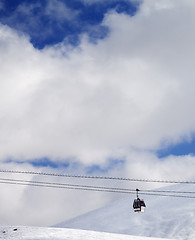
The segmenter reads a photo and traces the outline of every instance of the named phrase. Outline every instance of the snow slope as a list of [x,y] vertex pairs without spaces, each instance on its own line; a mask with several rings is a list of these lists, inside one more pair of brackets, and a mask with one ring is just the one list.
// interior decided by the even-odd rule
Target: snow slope
[[[109,205],[68,221],[58,224],[57,227],[75,228],[80,229],[99,231],[114,233],[128,234],[133,235],[140,236],[168,238],[173,238],[185,240],[195,240],[195,199],[182,198],[147,196],[143,196],[147,206],[145,213],[134,213],[132,208],[133,196],[116,201],[110,204]],[[180,184],[161,189],[166,189],[178,191],[194,191],[194,185],[185,185]]]
[[0,227],[0,239],[9,240],[23,240],[21,239],[30,240],[61,240],[59,239],[68,240],[159,240],[161,239],[153,238],[137,237],[126,235],[117,234],[105,233],[91,231],[68,229],[52,228],[24,227]]

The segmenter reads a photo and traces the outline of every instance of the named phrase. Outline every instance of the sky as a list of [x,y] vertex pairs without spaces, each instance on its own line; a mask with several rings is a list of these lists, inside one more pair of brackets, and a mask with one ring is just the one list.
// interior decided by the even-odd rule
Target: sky
[[[195,113],[193,105],[195,99],[194,88],[194,76],[195,4],[193,0],[107,0],[70,0],[31,0],[0,0],[0,133],[0,169],[31,171],[117,176],[139,178],[193,180],[195,176],[195,134]],[[27,187],[2,185],[0,224],[42,225],[51,225],[103,205],[118,196],[98,193],[63,192],[59,190],[38,189]],[[37,179],[36,175],[27,177],[32,180]],[[3,178],[9,174],[2,174]]]

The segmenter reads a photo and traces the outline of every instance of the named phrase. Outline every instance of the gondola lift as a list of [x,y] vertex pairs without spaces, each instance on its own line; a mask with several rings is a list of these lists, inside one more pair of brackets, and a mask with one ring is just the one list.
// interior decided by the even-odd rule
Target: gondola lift
[[133,205],[134,212],[144,212],[146,207],[144,200],[139,198],[138,192],[141,190],[137,189],[136,188],[137,199],[134,200]]

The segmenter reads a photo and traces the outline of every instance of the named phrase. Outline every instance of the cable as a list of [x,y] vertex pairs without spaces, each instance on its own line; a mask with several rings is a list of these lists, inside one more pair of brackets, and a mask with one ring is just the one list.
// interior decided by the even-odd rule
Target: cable
[[171,195],[167,194],[160,194],[156,193],[158,194],[152,193],[148,193],[142,192],[142,195],[148,195],[155,196],[170,197],[182,198],[186,198],[195,199],[195,196],[180,195],[175,195],[169,194]]
[[195,181],[184,181],[168,180],[164,180],[146,179],[139,179],[131,178],[113,177],[97,176],[79,175],[61,174],[50,173],[34,172],[23,171],[5,170],[0,170],[0,172],[5,173],[22,174],[38,175],[49,176],[62,177],[71,178],[75,178],[92,179],[110,180],[126,181],[139,182],[145,182],[162,183],[166,183],[173,184],[171,183],[178,184],[176,183],[183,184],[195,184]]
[[118,188],[114,187],[106,187],[100,186],[84,185],[77,184],[61,183],[50,182],[40,181],[36,181],[26,180],[16,179],[0,178],[0,181],[11,182],[27,183],[33,184],[50,185],[53,187],[57,186],[64,187],[62,186],[70,187],[74,187],[91,188],[97,189],[110,190],[127,191],[131,192],[135,192],[135,190],[133,189]]
[[[102,192],[122,193],[129,194],[135,194],[135,190],[134,189],[116,188],[106,187],[86,185],[70,184],[59,183],[45,182],[34,181],[20,180],[14,179],[0,178],[0,183],[9,184],[22,185],[29,186],[44,187],[55,188],[81,190],[95,191]],[[165,191],[145,190],[141,190],[142,195],[162,196],[167,197],[173,197],[188,198],[195,199],[195,196],[182,195],[174,194],[170,194],[171,193],[175,193],[184,194],[182,193],[189,194],[195,194],[195,192],[189,192],[169,191]],[[163,194],[159,192],[165,192],[170,193],[168,194]]]
[[4,184],[20,185],[29,186],[41,187],[54,188],[66,189],[75,190],[82,190],[91,191],[106,192],[119,193],[134,194],[134,192],[126,191],[121,191],[105,189],[97,188],[92,188],[76,187],[63,186],[53,185],[42,184],[28,183],[16,182],[12,182],[0,181],[0,185],[1,183]]
[[143,192],[148,192],[163,193],[169,193],[184,194],[195,194],[195,192],[193,191],[182,191],[168,190],[140,190],[140,192],[145,191]]
[[[49,182],[43,181],[34,181],[30,180],[16,179],[4,178],[0,178],[0,181],[5,181],[18,182],[27,183],[40,184],[44,184],[60,186],[80,187],[90,188],[94,188],[99,189],[99,188],[104,189],[116,190],[125,191],[130,191],[135,192],[135,189],[124,188],[110,187],[97,186],[87,185],[74,184],[64,183]],[[195,194],[195,192],[193,191],[183,191],[165,190],[138,190],[142,193],[143,192],[160,193],[168,193],[185,194]]]

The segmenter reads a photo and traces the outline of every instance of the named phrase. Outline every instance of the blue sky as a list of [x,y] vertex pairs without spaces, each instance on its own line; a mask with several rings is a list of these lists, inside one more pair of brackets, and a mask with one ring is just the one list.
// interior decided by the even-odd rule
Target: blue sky
[[[109,34],[109,28],[101,25],[104,17],[107,12],[114,10],[118,13],[122,13],[130,15],[134,15],[139,8],[139,4],[135,2],[133,3],[127,0],[115,1],[105,1],[85,3],[81,0],[73,0],[71,1],[67,0],[49,1],[45,0],[41,1],[34,0],[30,1],[21,0],[13,1],[10,0],[6,1],[2,1],[3,7],[0,11],[0,22],[29,35],[32,43],[36,48],[41,49],[48,45],[56,44],[62,42],[65,38],[71,45],[78,45],[79,43],[80,34],[85,33],[89,36],[90,40],[94,42],[99,39],[104,38]],[[60,12],[60,8],[62,16],[59,16]]]
[[193,138],[189,141],[183,141],[177,144],[168,146],[157,151],[158,156],[161,158],[166,157],[170,155],[180,156],[184,155],[184,156],[189,154],[194,155],[195,153],[195,139]]

